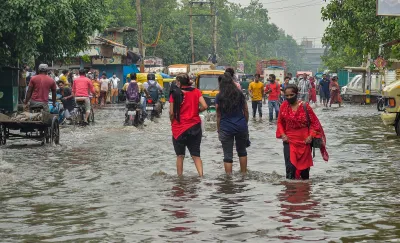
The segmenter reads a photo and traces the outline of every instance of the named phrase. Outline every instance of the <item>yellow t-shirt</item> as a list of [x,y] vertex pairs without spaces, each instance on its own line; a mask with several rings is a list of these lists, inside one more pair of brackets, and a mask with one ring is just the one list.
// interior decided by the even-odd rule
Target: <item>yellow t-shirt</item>
[[126,83],[125,83],[122,89],[122,90],[126,92],[129,85],[129,82],[128,82]]
[[259,83],[253,82],[251,82],[249,86],[249,91],[253,92],[252,93],[252,101],[261,101],[263,97],[264,85],[262,82],[257,82]]
[[69,87],[69,83],[66,76],[65,75],[61,75],[60,80],[64,83],[65,87]]

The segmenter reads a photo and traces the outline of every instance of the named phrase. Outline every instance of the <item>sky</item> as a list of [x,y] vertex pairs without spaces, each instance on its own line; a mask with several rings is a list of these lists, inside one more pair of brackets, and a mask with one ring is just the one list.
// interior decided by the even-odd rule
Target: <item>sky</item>
[[[314,38],[316,46],[320,46],[322,37],[325,29],[329,23],[321,21],[321,7],[326,6],[325,1],[321,0],[260,0],[264,7],[268,9],[271,21],[273,23],[284,30],[287,34],[291,35],[300,43],[303,37]],[[243,6],[247,6],[252,0],[229,0],[230,2],[239,3]]]

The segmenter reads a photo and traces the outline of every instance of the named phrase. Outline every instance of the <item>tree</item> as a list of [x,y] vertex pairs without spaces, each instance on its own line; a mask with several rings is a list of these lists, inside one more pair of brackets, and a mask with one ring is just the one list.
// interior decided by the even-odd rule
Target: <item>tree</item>
[[[235,66],[237,61],[244,61],[246,66],[246,72],[254,73],[257,59],[276,58],[276,49],[281,58],[287,59],[291,71],[302,65],[301,48],[292,37],[287,35],[275,25],[270,23],[268,13],[259,0],[253,0],[249,6],[243,7],[237,4],[231,3],[227,0],[215,1],[215,7],[218,13],[217,34],[217,53],[219,57],[218,61],[220,65]],[[176,63],[191,63],[191,55],[189,13],[189,0],[143,0],[141,5],[142,11],[144,43],[151,44],[156,38],[161,24],[162,28],[161,37],[156,47],[147,47],[146,55],[155,55],[163,58],[165,66]],[[212,18],[208,16],[195,16],[193,22],[195,53],[196,61],[206,61],[209,55],[213,54],[212,37]],[[135,16],[136,12],[130,0],[113,0],[110,7],[112,17],[109,26],[136,26],[136,19],[130,17]],[[193,8],[193,14],[210,14],[210,6],[205,4],[201,6],[196,4]],[[137,39],[135,34],[125,34],[125,44],[130,47],[137,47]]]
[[3,0],[0,18],[0,65],[13,65],[18,60],[24,61],[32,57],[43,62],[50,62],[54,59],[67,56],[71,56],[86,48],[88,44],[88,37],[93,34],[95,30],[103,30],[106,23],[107,11],[107,5],[105,0],[85,0],[75,1],[61,0],[57,1],[49,0],[42,0],[38,2],[33,2],[29,0]]
[[[329,68],[333,69],[337,68],[337,61],[331,60],[333,58],[339,59],[341,64],[352,63],[355,59],[360,63],[364,57],[370,52],[374,58],[378,55],[379,45],[383,43],[397,39],[400,34],[400,19],[393,17],[376,16],[376,0],[366,0],[362,1],[354,0],[333,0],[324,8],[322,8],[322,17],[324,21],[329,21],[329,25],[326,30],[324,35],[323,42],[326,46],[331,46],[331,53],[323,58]],[[388,56],[392,55],[391,48],[387,48],[384,53]]]

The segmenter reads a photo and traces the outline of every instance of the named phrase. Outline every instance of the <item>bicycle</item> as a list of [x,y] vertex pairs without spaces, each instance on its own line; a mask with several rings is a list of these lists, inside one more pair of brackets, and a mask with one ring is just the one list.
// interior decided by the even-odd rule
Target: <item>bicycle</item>
[[[75,125],[84,125],[85,117],[86,113],[85,104],[85,100],[76,100],[76,106],[74,110],[74,114],[72,116],[74,126]],[[88,119],[88,123],[94,123],[95,120],[94,115],[94,111],[92,107],[90,109],[90,113]]]

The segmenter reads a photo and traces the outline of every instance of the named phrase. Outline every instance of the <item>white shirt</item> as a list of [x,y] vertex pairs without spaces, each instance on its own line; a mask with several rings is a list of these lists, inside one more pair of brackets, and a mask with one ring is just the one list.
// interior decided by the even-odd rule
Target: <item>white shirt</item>
[[113,89],[118,89],[118,85],[120,81],[120,79],[118,77],[114,78],[113,77],[109,80],[111,80],[111,84]]
[[110,81],[108,80],[110,79],[100,79],[101,85],[101,91],[108,91],[108,86]]
[[150,81],[146,82],[143,84],[145,89],[148,90],[149,86],[148,82],[153,85],[155,82],[157,87],[159,90],[162,90],[162,88],[159,83],[153,80],[148,80]]

